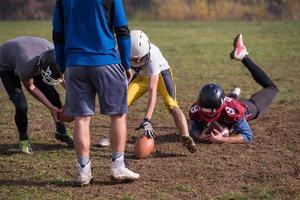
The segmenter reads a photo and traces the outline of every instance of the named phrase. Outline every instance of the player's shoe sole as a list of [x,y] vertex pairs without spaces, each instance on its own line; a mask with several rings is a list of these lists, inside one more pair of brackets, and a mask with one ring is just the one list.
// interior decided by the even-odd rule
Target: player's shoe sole
[[234,49],[233,50],[230,54],[230,57],[233,59],[237,60],[242,61],[243,58],[248,55],[248,52],[246,47],[243,42],[243,39],[242,34],[238,34],[235,38],[233,44]]
[[74,184],[76,187],[83,187],[87,186],[91,184],[93,184],[94,180],[92,177],[89,181],[85,181],[83,182],[79,181],[75,181]]
[[130,183],[135,181],[139,179],[118,179],[114,177],[111,175],[110,176],[111,183],[115,184],[126,183]]

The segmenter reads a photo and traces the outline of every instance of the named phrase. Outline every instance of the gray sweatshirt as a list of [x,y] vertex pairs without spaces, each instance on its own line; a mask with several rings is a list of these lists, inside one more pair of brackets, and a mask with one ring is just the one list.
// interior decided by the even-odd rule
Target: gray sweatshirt
[[25,36],[21,36],[13,39],[6,42],[0,46],[0,71],[13,71],[19,76],[20,80],[25,81],[30,79],[34,76],[39,74],[39,70],[37,65],[40,54],[45,51],[54,48],[53,44],[45,39],[36,37]]

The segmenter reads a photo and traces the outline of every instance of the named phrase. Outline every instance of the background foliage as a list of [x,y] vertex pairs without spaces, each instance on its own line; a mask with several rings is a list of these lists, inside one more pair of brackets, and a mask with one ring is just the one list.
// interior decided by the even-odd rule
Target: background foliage
[[[133,18],[142,18],[160,20],[180,20],[189,19],[212,20],[223,19],[221,20],[243,19],[248,20],[271,19],[285,19],[300,20],[300,0],[218,0],[141,0],[123,0],[127,13],[127,15]],[[52,15],[55,0],[0,0],[0,20],[13,20],[36,19],[50,19]]]

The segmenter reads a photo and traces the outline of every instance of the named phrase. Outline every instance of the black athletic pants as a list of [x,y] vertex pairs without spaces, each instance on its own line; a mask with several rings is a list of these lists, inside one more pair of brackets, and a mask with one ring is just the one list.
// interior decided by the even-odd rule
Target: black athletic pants
[[251,120],[255,119],[261,116],[268,108],[271,104],[273,100],[276,96],[278,92],[278,88],[277,87],[261,68],[254,63],[247,55],[242,61],[242,62],[249,71],[256,82],[263,87],[261,90],[252,95],[250,99],[244,100],[240,100],[240,101],[248,106],[247,110],[249,115],[250,113],[251,115]]
[[[28,124],[27,109],[27,102],[24,94],[22,88],[21,82],[18,76],[12,71],[5,71],[0,73],[0,77],[2,81],[4,87],[9,96],[10,100],[11,100],[15,107],[15,122],[18,129],[19,135],[20,140],[25,140],[29,138],[27,131]],[[54,87],[47,84],[42,81],[42,75],[38,75],[33,77],[34,84],[47,98],[55,107],[60,108],[62,107],[58,92],[56,91]],[[60,128],[65,130],[64,124],[58,123],[60,124],[56,124],[56,129]]]

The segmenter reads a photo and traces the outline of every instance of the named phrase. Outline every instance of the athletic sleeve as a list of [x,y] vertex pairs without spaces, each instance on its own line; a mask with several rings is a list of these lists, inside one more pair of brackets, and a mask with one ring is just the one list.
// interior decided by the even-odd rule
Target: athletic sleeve
[[130,52],[131,48],[130,31],[128,27],[127,21],[123,7],[122,2],[122,0],[115,0],[114,3],[114,10],[113,23],[115,34],[116,32],[116,37],[120,54],[121,62],[123,66],[126,70],[130,68]]
[[56,61],[59,66],[61,72],[64,72],[65,70],[65,62],[64,43],[65,45],[64,36],[64,22],[63,9],[62,2],[61,0],[57,0],[55,6],[53,18],[52,24],[53,22],[53,29],[52,36],[55,49],[56,57]]
[[251,143],[252,141],[252,132],[250,127],[249,124],[245,118],[244,116],[242,119],[237,122],[234,126],[234,132],[235,132],[242,135],[245,142],[247,143]]

